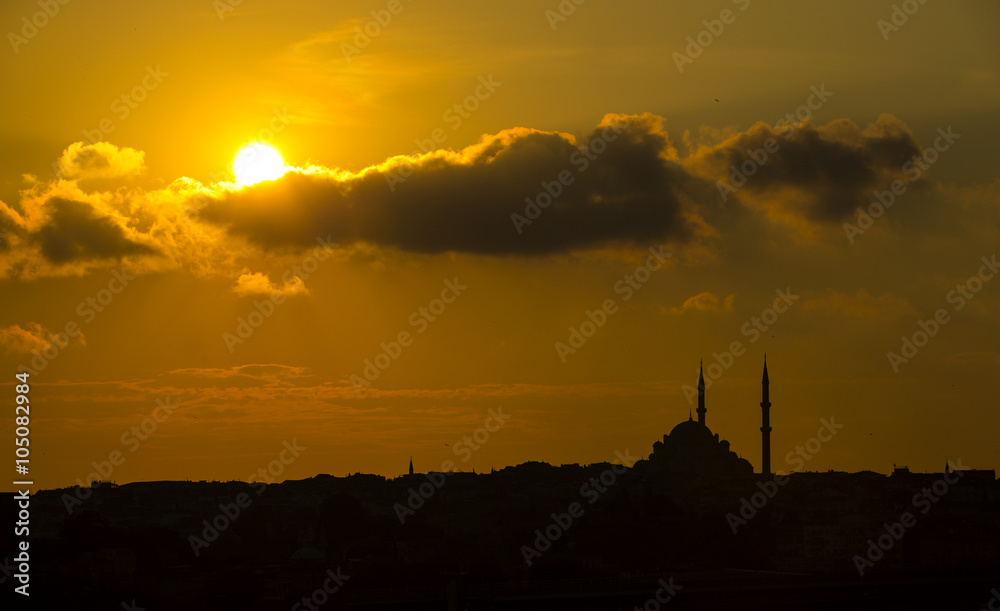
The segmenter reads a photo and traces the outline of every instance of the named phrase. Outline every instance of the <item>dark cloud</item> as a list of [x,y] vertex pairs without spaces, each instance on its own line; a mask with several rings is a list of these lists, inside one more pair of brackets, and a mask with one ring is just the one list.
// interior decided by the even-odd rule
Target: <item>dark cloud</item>
[[23,234],[23,229],[17,223],[14,218],[10,215],[6,209],[0,207],[0,252],[7,252],[11,250],[12,241],[14,236],[18,236]]
[[110,168],[110,160],[96,149],[91,148],[87,149],[83,149],[76,153],[72,160],[73,165],[84,171],[102,171]]
[[90,204],[61,198],[53,198],[45,204],[49,214],[47,221],[36,231],[31,234],[31,239],[37,243],[44,257],[52,263],[59,264],[81,261],[115,258],[131,255],[156,254],[155,250],[146,245],[130,240],[121,226],[108,217],[99,215]]
[[[421,253],[456,251],[489,254],[529,254],[559,252],[614,243],[647,244],[665,239],[690,239],[693,229],[686,221],[675,188],[689,178],[676,162],[664,154],[671,148],[657,117],[609,117],[579,145],[565,135],[518,128],[501,132],[459,152],[439,152],[418,158],[398,157],[346,180],[332,175],[290,173],[281,179],[228,194],[206,206],[200,216],[268,247],[315,244],[316,237],[329,235],[338,243],[366,242]],[[541,214],[517,230],[512,214],[526,216],[527,199],[534,200],[544,193],[542,182],[558,186],[560,172],[573,179]]]
[[[778,128],[760,124],[705,151],[699,152],[692,166],[700,173],[713,176],[735,187],[739,186],[740,176],[733,177],[733,165],[742,173],[744,164],[748,164],[746,180],[737,197],[766,198],[770,205],[784,206],[813,222],[839,222],[853,216],[857,206],[867,206],[875,189],[886,190],[895,179],[910,180],[904,174],[903,166],[921,151],[908,128],[891,115],[884,115],[863,130],[849,120],[838,120],[819,127],[808,124]],[[781,196],[788,188],[797,191],[794,197]],[[749,150],[754,152],[763,163],[753,162]],[[766,153],[765,146],[770,139],[770,149],[778,148],[772,153]]]
[[[742,185],[736,200],[781,207],[796,218],[815,223],[838,222],[850,216],[858,205],[866,204],[874,188],[884,189],[903,174],[902,166],[920,150],[907,127],[889,114],[863,129],[845,119],[819,127],[807,124],[777,128],[760,124],[723,142],[701,148],[685,160],[678,158],[657,116],[610,115],[579,144],[564,134],[517,128],[496,134],[460,151],[441,151],[417,157],[398,157],[354,175],[334,172],[292,172],[278,180],[222,195],[202,210],[201,217],[268,248],[312,245],[319,235],[343,244],[365,242],[420,253],[455,251],[488,254],[541,254],[617,244],[646,244],[657,241],[686,242],[699,232],[698,216],[710,220],[720,214],[718,181],[729,181],[732,167],[748,161],[747,149],[759,150],[772,138],[778,146]],[[561,171],[573,179],[535,219],[526,199],[545,198],[542,182],[556,185]]]
[[[873,189],[887,189],[893,179],[906,179],[902,167],[920,151],[907,126],[887,114],[863,129],[845,119],[818,126],[799,124],[791,131],[760,124],[729,138],[700,148],[681,159],[662,128],[662,118],[648,114],[639,116],[609,115],[580,142],[565,134],[516,127],[487,137],[462,150],[396,157],[357,173],[318,167],[290,172],[280,179],[237,190],[218,183],[207,188],[187,178],[152,193],[140,189],[82,190],[75,181],[60,180],[26,190],[19,212],[0,202],[0,267],[6,275],[38,276],[75,265],[80,270],[127,256],[147,271],[186,264],[203,272],[238,271],[245,241],[220,239],[219,226],[232,237],[246,238],[270,253],[316,246],[317,236],[342,245],[367,244],[416,253],[461,252],[494,255],[539,255],[623,246],[661,244],[714,247],[719,239],[731,240],[791,224],[800,236],[852,217],[856,206],[868,204]],[[82,178],[113,181],[141,171],[143,153],[110,145],[76,143],[65,151],[60,163]],[[771,138],[778,146],[729,199],[720,198],[719,181],[729,181],[731,166],[745,163],[748,150],[763,150]]]

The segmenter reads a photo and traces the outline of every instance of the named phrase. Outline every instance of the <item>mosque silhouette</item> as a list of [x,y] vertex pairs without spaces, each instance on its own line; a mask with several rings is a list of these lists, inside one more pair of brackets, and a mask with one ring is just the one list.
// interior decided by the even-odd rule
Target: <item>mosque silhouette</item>
[[[731,450],[729,442],[710,430],[706,423],[705,386],[703,368],[699,370],[697,420],[689,415],[689,419],[678,424],[661,440],[654,443],[652,452],[649,456],[650,468],[671,473],[694,473],[711,476],[746,476],[755,473],[752,464]],[[762,380],[762,400],[760,404],[762,411],[762,443],[761,474],[770,474],[770,434],[772,429],[770,423],[769,380],[765,355]]]

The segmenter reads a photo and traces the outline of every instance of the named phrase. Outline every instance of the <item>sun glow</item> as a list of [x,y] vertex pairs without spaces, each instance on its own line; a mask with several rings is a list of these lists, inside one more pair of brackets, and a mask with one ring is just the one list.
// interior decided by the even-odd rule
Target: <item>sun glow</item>
[[247,186],[268,180],[275,180],[284,174],[286,169],[283,158],[278,150],[271,146],[261,143],[252,143],[240,149],[235,158],[232,166],[236,181],[240,186]]

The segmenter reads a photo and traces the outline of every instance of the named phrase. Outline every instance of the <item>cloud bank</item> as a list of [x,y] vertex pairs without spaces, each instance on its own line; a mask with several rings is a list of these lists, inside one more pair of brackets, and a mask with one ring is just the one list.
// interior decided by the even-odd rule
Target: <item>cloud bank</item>
[[[585,137],[518,127],[491,134],[462,149],[397,156],[358,172],[314,166],[291,170],[279,179],[244,188],[229,183],[205,184],[182,177],[163,189],[146,190],[123,183],[116,188],[92,186],[123,180],[143,170],[143,152],[106,143],[70,145],[60,158],[61,176],[47,183],[32,180],[16,208],[0,201],[0,275],[25,277],[76,274],[125,262],[138,272],[188,268],[198,274],[226,275],[235,280],[238,294],[256,294],[267,290],[298,291],[296,287],[275,287],[266,276],[246,275],[251,257],[305,250],[323,236],[345,247],[376,247],[423,254],[454,252],[478,255],[528,257],[664,243],[699,247],[725,237],[734,211],[801,227],[832,227],[848,218],[877,189],[900,176],[903,164],[920,150],[907,126],[888,114],[863,128],[847,120],[777,127],[759,124],[723,140],[700,144],[682,158],[656,115],[609,114]],[[720,197],[719,186],[758,149],[771,146],[768,156],[730,197]]]

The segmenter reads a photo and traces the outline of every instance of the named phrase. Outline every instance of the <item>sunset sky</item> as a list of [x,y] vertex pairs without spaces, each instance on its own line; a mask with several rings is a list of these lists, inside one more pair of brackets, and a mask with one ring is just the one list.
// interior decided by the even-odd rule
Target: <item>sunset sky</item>
[[[278,479],[361,472],[389,475],[438,469],[446,459],[476,472],[536,459],[554,464],[611,461],[619,451],[642,457],[693,408],[699,358],[708,369],[707,424],[760,470],[760,377],[766,351],[771,384],[772,466],[787,470],[786,454],[815,435],[823,417],[845,425],[807,464],[809,470],[941,471],[948,457],[972,468],[998,468],[999,269],[1000,7],[996,2],[608,2],[237,1],[58,3],[15,1],[0,4],[4,38],[0,108],[0,371],[12,402],[16,372],[30,369],[32,477],[44,489],[72,485],[117,450],[126,458],[108,477],[117,481],[247,479],[294,441],[306,448]],[[500,410],[510,417],[475,450],[464,441]],[[3,438],[13,444],[13,414],[2,422]]]

